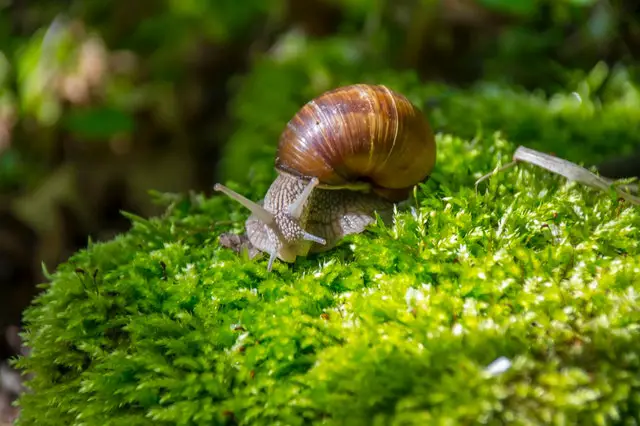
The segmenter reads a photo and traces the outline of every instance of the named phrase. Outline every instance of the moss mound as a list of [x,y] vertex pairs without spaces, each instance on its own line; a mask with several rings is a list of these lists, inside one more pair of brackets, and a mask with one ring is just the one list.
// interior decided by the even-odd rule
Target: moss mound
[[[34,375],[29,385],[33,391],[22,396],[20,425],[206,425],[221,424],[264,425],[339,424],[357,425],[496,424],[636,424],[640,407],[640,247],[640,208],[623,203],[614,196],[577,185],[526,164],[494,177],[476,193],[474,180],[507,160],[518,144],[528,139],[558,152],[580,153],[579,161],[588,161],[618,148],[600,143],[604,134],[629,142],[638,125],[628,99],[617,98],[617,108],[602,109],[587,101],[558,108],[558,100],[501,90],[502,98],[484,88],[450,94],[431,114],[438,133],[439,159],[431,181],[416,188],[414,205],[396,215],[393,226],[376,225],[365,233],[346,238],[334,251],[301,259],[294,266],[275,262],[273,273],[266,273],[266,258],[249,261],[216,244],[221,232],[241,231],[247,212],[225,196],[162,196],[170,204],[164,217],[145,219],[131,216],[133,229],[111,241],[91,244],[53,272],[47,287],[26,314],[26,342],[34,349],[31,356],[18,364]],[[299,65],[268,64],[251,76],[237,103],[238,132],[234,136],[229,158],[244,151],[254,166],[248,178],[255,186],[232,183],[228,185],[257,200],[270,184],[276,135],[302,99],[315,90],[306,78],[292,79],[277,108],[269,96],[251,98],[252,89],[279,75],[275,70]],[[386,82],[418,102],[447,89],[422,86],[412,80],[378,76],[378,82]],[[259,110],[270,111],[271,117],[254,120]],[[584,135],[586,122],[595,133]]]

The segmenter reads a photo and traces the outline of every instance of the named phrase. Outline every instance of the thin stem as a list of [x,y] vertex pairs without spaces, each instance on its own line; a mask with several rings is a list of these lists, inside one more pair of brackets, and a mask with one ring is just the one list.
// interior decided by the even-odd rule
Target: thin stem
[[517,164],[517,161],[512,161],[491,172],[486,174],[477,180],[475,184],[477,190],[478,185],[483,181]]
[[[549,155],[526,147],[521,146],[516,149],[513,157],[515,161],[520,161],[535,165],[562,176],[571,181],[575,181],[594,188],[606,191],[612,186],[611,182],[593,173],[585,168],[567,160]],[[634,204],[640,204],[640,198],[623,191],[618,187],[613,187],[619,196]]]

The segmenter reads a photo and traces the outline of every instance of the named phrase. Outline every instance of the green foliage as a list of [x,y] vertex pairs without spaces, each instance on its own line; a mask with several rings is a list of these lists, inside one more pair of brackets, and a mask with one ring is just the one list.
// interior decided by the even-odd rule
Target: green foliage
[[257,18],[280,10],[283,6],[282,0],[257,0],[245,1],[242,7],[237,7],[235,1],[231,0],[212,2],[204,0],[175,1],[167,2],[169,7],[166,11],[166,16],[179,21],[184,25],[183,30],[190,33],[196,31],[215,40],[225,40],[235,36],[253,23]]
[[128,133],[132,132],[134,126],[133,119],[125,112],[119,109],[111,108],[94,108],[92,109],[71,111],[68,115],[66,122],[66,127],[74,134],[90,140],[94,138],[104,138],[116,135],[120,133]]
[[444,131],[451,132],[470,139],[478,132],[490,132],[499,131],[511,141],[534,148],[552,151],[561,156],[576,161],[592,164],[611,156],[628,153],[638,149],[638,142],[635,136],[640,130],[640,92],[623,70],[613,72],[602,94],[594,93],[599,86],[594,74],[608,72],[596,67],[593,72],[564,93],[557,93],[547,96],[540,93],[531,93],[500,85],[480,84],[470,92],[445,97],[440,106],[434,110],[434,122]]
[[[18,364],[34,375],[29,384],[33,392],[22,395],[20,425],[77,425],[358,424],[608,424],[637,421],[640,389],[639,330],[640,211],[610,195],[574,184],[525,164],[498,175],[475,191],[474,180],[510,156],[517,144],[485,129],[501,125],[508,133],[518,129],[517,113],[507,113],[509,102],[532,126],[549,126],[556,111],[564,111],[564,120],[554,125],[566,145],[595,112],[572,107],[554,109],[554,102],[521,93],[501,92],[500,98],[482,90],[454,94],[438,89],[439,94],[448,93],[434,120],[451,131],[438,134],[439,162],[431,180],[416,189],[416,200],[388,226],[378,223],[363,234],[348,237],[334,251],[301,259],[292,265],[276,262],[273,273],[266,273],[266,257],[250,261],[216,245],[218,235],[227,230],[239,232],[248,213],[227,197],[162,197],[171,203],[164,216],[148,219],[131,216],[132,230],[108,242],[94,243],[62,264],[27,314],[26,342],[34,352]],[[234,137],[254,160],[253,189],[231,185],[256,199],[270,182],[274,139],[285,120],[311,92],[338,80],[311,83],[302,59],[291,66],[266,62],[247,78],[245,101],[235,103],[242,131]],[[435,91],[419,85],[412,76],[393,76],[385,80],[418,101]],[[625,120],[625,108],[602,114],[591,126],[601,134],[612,125],[606,120]],[[601,150],[595,137],[581,143],[584,158]],[[252,88],[276,82],[288,89],[275,95]],[[506,372],[495,372],[488,366],[503,356],[512,362]],[[468,121],[476,116],[484,131],[472,138],[457,135],[479,128]],[[468,116],[466,122],[451,124],[443,118]],[[282,78],[280,65],[300,70]],[[258,121],[257,110],[270,114]]]

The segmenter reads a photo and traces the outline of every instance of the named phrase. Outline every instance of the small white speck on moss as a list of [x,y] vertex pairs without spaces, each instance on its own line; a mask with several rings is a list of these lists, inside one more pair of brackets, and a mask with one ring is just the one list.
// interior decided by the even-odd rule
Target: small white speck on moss
[[[458,258],[465,259],[465,260],[469,258],[470,254],[466,245],[467,244],[461,243],[457,251]],[[450,238],[450,242],[452,245],[456,243],[458,238],[457,239],[457,235],[455,235]]]
[[225,261],[219,260],[221,261],[217,261],[209,263],[208,266],[211,269],[220,268],[224,268],[227,263]]
[[505,357],[499,357],[486,367],[485,372],[493,376],[501,374],[505,372],[511,368],[512,364],[511,360]]
[[412,206],[410,210],[411,211],[411,215],[415,221],[419,220],[419,214],[416,208]]
[[489,319],[480,322],[478,326],[479,329],[484,330],[489,330],[497,328],[497,326],[493,319],[489,318]]
[[606,329],[610,327],[610,322],[609,318],[605,315],[600,315],[595,319],[594,324],[599,327],[603,329]]
[[249,337],[249,332],[245,332],[245,333],[240,334],[236,340],[232,348],[234,351],[241,347],[243,342]]
[[473,315],[473,316],[477,315],[477,303],[474,299],[468,298],[470,299],[465,300],[463,307],[465,316],[466,315]]
[[499,290],[502,291],[506,290],[509,287],[516,281],[511,278],[508,279],[504,280],[498,285]]
[[456,323],[452,328],[452,333],[456,336],[458,336],[462,334],[464,330],[462,325],[460,323]]
[[414,302],[421,302],[425,300],[425,296],[421,291],[416,289],[412,287],[409,287],[406,292],[405,295],[405,301],[407,305],[407,309],[410,310],[414,307]]
[[575,99],[578,103],[582,103],[582,98],[579,93],[574,91],[571,94]]
[[352,319],[349,319],[342,322],[342,327],[345,328],[349,329],[350,328],[355,328],[358,324],[358,322]]

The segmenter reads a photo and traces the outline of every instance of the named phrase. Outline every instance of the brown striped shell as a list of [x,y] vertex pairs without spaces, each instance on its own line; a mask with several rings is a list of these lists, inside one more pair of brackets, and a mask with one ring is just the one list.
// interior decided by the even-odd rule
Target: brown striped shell
[[381,85],[355,84],[328,91],[304,105],[288,124],[281,136],[275,163],[277,169],[302,177],[318,177],[321,186],[338,187],[361,183],[370,184],[375,192],[393,201],[405,198],[414,185],[425,180],[430,174],[435,164],[436,156],[436,146],[434,136],[426,116],[405,97]]

